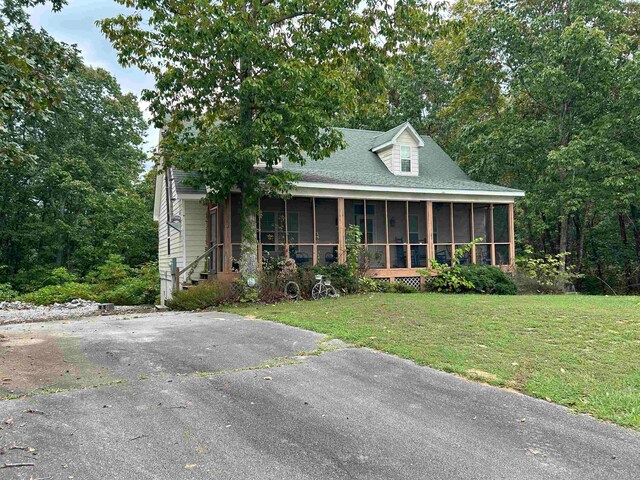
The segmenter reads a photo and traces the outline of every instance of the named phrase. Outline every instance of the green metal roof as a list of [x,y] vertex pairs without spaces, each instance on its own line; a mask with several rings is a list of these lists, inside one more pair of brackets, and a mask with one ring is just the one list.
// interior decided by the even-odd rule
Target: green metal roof
[[[377,154],[370,151],[377,146],[388,142],[407,124],[403,124],[387,132],[342,128],[336,129],[342,132],[347,146],[320,161],[308,161],[304,166],[284,160],[283,169],[300,174],[300,181],[313,183],[367,186],[397,188],[449,190],[454,191],[472,191],[512,193],[521,196],[521,191],[501,186],[473,181],[455,163],[429,136],[421,136],[425,145],[419,149],[419,176],[398,176],[389,171]],[[178,171],[173,171],[178,193],[204,193],[204,188],[196,190],[182,183],[188,174]]]

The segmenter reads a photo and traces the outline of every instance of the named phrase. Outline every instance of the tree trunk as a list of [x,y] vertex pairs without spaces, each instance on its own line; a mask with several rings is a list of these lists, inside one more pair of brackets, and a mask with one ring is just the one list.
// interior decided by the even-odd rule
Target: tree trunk
[[640,264],[638,263],[640,260],[640,210],[636,205],[631,205],[630,209],[631,211],[631,226],[633,230],[634,242],[635,255],[636,261],[635,269],[637,273],[636,275],[634,291],[640,292]]
[[257,275],[258,267],[258,258],[257,251],[258,247],[257,234],[257,222],[258,206],[254,200],[247,195],[242,194],[241,224],[242,240],[241,247],[240,272],[243,277]]
[[[578,273],[583,273],[584,247],[584,223],[586,223],[587,213],[586,207],[585,210],[584,219],[581,219],[578,214],[574,216],[574,227],[576,230],[576,268]],[[581,287],[581,279],[577,279],[578,287]]]
[[628,294],[632,288],[633,280],[632,282],[631,263],[628,248],[628,240],[626,224],[625,218],[623,213],[619,213],[618,218],[619,222],[620,234],[621,239],[624,246],[625,266],[625,276],[627,292]]
[[[560,224],[559,243],[559,253],[567,253],[568,241],[569,222],[568,215],[563,214]],[[567,261],[566,256],[562,262],[561,265],[562,270],[565,271]]]
[[[242,203],[242,211],[240,212],[242,237],[241,246],[240,272],[243,277],[255,275],[258,271],[257,240],[257,232],[258,196],[255,191],[256,186],[248,181],[241,187]],[[240,58],[240,76],[239,119],[244,131],[243,147],[246,151],[252,147],[253,139],[253,114],[252,109],[253,99],[250,91],[247,87],[243,88],[243,83],[250,78],[252,65],[251,59],[246,58]],[[246,165],[253,172],[254,165]]]

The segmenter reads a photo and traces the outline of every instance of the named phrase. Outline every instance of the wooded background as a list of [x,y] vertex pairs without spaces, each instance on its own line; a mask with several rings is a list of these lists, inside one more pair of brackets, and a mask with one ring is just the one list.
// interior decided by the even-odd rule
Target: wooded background
[[[640,3],[611,0],[461,0],[444,4],[397,0],[393,9],[372,1],[369,11],[352,2],[333,5],[347,26],[357,18],[359,28],[381,27],[385,39],[324,64],[324,80],[313,80],[321,87],[349,88],[349,94],[332,96],[340,105],[329,108],[317,99],[305,105],[304,114],[316,124],[387,130],[407,120],[421,133],[431,135],[474,179],[525,190],[528,196],[517,204],[516,238],[519,252],[531,244],[538,254],[568,252],[567,262],[584,274],[577,288],[590,293],[640,293]],[[19,283],[38,272],[62,266],[83,275],[115,253],[133,267],[156,259],[157,241],[152,214],[154,173],[143,175],[146,156],[142,148],[145,125],[134,95],[124,94],[110,73],[85,66],[76,50],[30,27],[24,8],[40,1],[4,1],[0,12],[0,282]],[[269,125],[286,132],[300,127],[301,116],[286,117],[300,99],[259,84],[259,71],[243,80],[265,98],[288,103],[262,132],[266,142],[272,135]],[[126,65],[143,62],[135,28],[123,33],[117,22],[102,25]],[[303,79],[317,73],[280,52],[262,60],[272,62],[271,82],[289,77]],[[178,92],[199,64],[156,86],[157,117],[169,107],[167,91]],[[227,0],[211,10],[213,17],[251,4],[283,13],[301,2],[247,2]],[[171,1],[135,2],[179,23],[190,19],[189,1],[177,12]],[[304,41],[314,41],[308,30],[323,24],[303,21],[292,14],[278,17],[287,32],[306,26]],[[336,28],[325,37],[340,55],[346,29]],[[252,23],[236,15],[233,25],[242,39],[251,35]],[[193,31],[185,27],[166,31],[189,46]],[[209,175],[216,176],[236,160],[231,152]],[[231,126],[237,116],[233,101],[222,102]],[[234,65],[238,51],[220,51],[221,61]],[[264,32],[265,51],[283,41]],[[338,138],[330,137],[321,149],[339,146]],[[306,2],[305,16],[320,15],[308,7],[319,2]],[[246,146],[247,151],[258,152],[255,142]],[[55,1],[53,8],[63,8],[64,2]]]

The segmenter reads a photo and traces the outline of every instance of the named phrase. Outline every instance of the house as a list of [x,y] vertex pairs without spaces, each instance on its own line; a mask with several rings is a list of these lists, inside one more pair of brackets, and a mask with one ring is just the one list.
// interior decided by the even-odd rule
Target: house
[[[346,228],[351,224],[359,226],[371,259],[370,275],[376,278],[418,285],[421,280],[417,270],[427,267],[430,258],[450,264],[454,248],[478,238],[482,238],[462,262],[494,265],[508,269],[514,266],[514,200],[525,195],[523,191],[472,181],[430,137],[419,135],[408,122],[386,132],[350,129],[340,129],[348,146],[323,160],[302,165],[290,163],[285,159],[278,167],[300,174],[289,199],[263,198],[260,203],[261,214],[258,223],[258,255],[260,262],[267,256],[290,256],[300,265],[330,264],[344,261]],[[154,216],[159,223],[159,264],[163,301],[184,284],[213,275],[225,277],[236,276],[240,254],[240,193],[234,193],[222,204],[204,203],[205,189],[196,190],[185,183],[187,173],[170,169],[157,177]]]

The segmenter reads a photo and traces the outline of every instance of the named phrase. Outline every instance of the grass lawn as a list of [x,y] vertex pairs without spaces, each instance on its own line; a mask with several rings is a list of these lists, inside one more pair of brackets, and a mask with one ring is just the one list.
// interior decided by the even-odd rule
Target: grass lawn
[[621,425],[640,429],[640,297],[540,296],[502,296],[419,294],[375,294],[343,297],[339,299],[268,305],[250,305],[226,308],[229,312],[271,320],[312,330],[362,346],[384,351],[432,367],[496,385],[513,388],[532,396],[546,399]]

